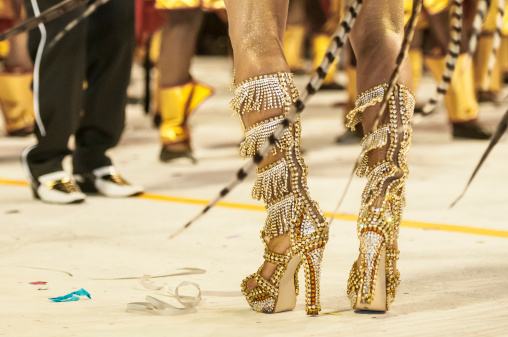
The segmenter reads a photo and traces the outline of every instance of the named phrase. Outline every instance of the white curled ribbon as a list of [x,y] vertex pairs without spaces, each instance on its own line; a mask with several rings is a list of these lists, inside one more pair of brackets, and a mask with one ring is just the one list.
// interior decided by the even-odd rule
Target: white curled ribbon
[[[198,284],[188,281],[183,281],[176,287],[174,292],[170,290],[167,284],[160,285],[151,280],[149,275],[144,275],[141,279],[141,284],[145,289],[158,291],[158,294],[174,298],[182,306],[176,306],[151,296],[146,296],[146,302],[134,302],[127,304],[126,310],[130,312],[139,312],[151,314],[173,316],[187,314],[196,312],[198,306],[201,301],[201,291]],[[195,296],[179,295],[179,289],[186,286],[191,286],[197,289],[197,293]]]

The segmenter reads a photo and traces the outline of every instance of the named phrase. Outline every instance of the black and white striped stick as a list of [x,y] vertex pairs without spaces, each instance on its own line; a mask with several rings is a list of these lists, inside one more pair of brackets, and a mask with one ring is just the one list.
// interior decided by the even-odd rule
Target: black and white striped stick
[[446,66],[441,80],[437,87],[434,97],[430,99],[428,103],[424,106],[423,111],[424,114],[428,114],[435,110],[436,107],[446,93],[452,79],[453,73],[456,67],[457,61],[460,54],[460,49],[463,20],[463,0],[453,0],[453,11],[451,25],[450,42],[449,42],[447,54],[445,60]]
[[483,23],[485,19],[491,4],[491,0],[480,0],[478,5],[478,9],[474,19],[473,24],[471,35],[469,39],[468,54],[468,62],[466,62],[467,66],[469,61],[470,63],[477,48],[479,38],[480,38]]
[[496,21],[496,29],[493,36],[493,45],[489,56],[487,69],[487,73],[482,84],[482,90],[487,91],[489,86],[496,60],[497,52],[501,44],[501,31],[503,24],[503,19],[505,7],[505,0],[498,0],[497,4],[498,4],[497,10]]
[[451,204],[450,208],[452,208],[465,194],[467,190],[483,163],[486,159],[494,147],[498,142],[508,128],[508,110],[505,114],[498,125],[496,131],[492,137],[490,142],[487,148],[484,152],[472,175],[469,180],[460,196]]
[[307,102],[319,89],[331,65],[343,47],[348,35],[361,8],[363,0],[355,0],[345,14],[344,18],[336,32],[334,34],[323,59],[320,65],[312,76],[309,82],[304,89],[300,96],[277,129],[268,138],[261,147],[259,153],[249,160],[237,171],[235,179],[220,191],[219,195],[214,198],[204,209],[181,228],[169,237],[173,238],[189,227],[228,194],[247,177],[248,173],[252,171],[267,155],[283,134],[285,130],[293,124],[305,108]]
[[66,26],[66,27],[56,35],[48,46],[48,48],[52,48],[55,45],[70,31],[75,27],[76,27],[78,23],[85,19],[93,13],[99,7],[109,2],[111,0],[97,0],[88,6],[88,7],[81,15],[70,22]]
[[49,8],[43,12],[38,16],[33,17],[18,25],[0,34],[0,42],[14,36],[33,29],[37,27],[40,24],[49,22],[78,7],[92,0],[65,0]]

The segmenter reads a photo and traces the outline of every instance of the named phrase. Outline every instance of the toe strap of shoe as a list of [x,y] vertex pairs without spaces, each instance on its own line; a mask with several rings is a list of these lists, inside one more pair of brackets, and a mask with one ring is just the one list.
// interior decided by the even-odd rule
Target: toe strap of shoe
[[[278,288],[273,284],[262,277],[259,272],[251,275],[246,278],[242,284],[242,289],[244,294],[250,297],[255,298],[261,297],[269,295],[270,296],[277,297],[278,293]],[[250,280],[252,279],[257,283],[256,287],[250,290],[248,289],[247,284],[248,280]]]

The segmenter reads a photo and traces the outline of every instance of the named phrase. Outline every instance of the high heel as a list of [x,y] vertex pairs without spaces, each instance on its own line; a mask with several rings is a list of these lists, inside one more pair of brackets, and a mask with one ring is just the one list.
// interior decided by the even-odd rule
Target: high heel
[[[362,141],[362,151],[356,163],[356,173],[360,176],[367,176],[367,184],[362,195],[362,205],[358,220],[358,236],[360,240],[360,255],[351,270],[348,282],[347,293],[353,309],[377,311],[388,311],[395,297],[396,289],[400,282],[400,274],[394,265],[399,256],[399,251],[395,248],[405,200],[404,188],[408,173],[407,155],[411,141],[411,132],[410,121],[414,111],[415,97],[405,86],[398,84],[389,100],[389,117],[382,119],[378,129],[366,135]],[[387,84],[372,88],[358,97],[356,107],[348,116],[349,121],[348,126],[352,128],[361,121],[361,114],[365,109],[382,101]]]
[[[319,313],[320,309],[320,266],[325,245],[328,239],[327,233],[321,233],[314,235],[301,237],[294,242],[294,236],[291,241],[291,247],[283,254],[278,254],[271,251],[266,246],[264,257],[265,261],[278,265],[276,269],[269,280],[265,280],[261,275],[262,265],[257,272],[244,279],[241,286],[243,293],[252,309],[259,312],[268,313],[274,313],[292,310],[296,307],[296,298],[299,292],[298,272],[301,266],[304,265],[306,294],[306,312],[310,315],[315,315]],[[253,290],[248,290],[248,280],[255,279],[257,285]]]
[[[292,126],[288,127],[277,143],[272,152],[278,159],[271,163],[257,169],[258,177],[251,192],[254,199],[264,199],[268,214],[261,236],[266,246],[264,257],[265,261],[276,265],[275,271],[268,280],[262,277],[263,266],[255,273],[247,277],[242,283],[242,291],[253,310],[266,313],[280,312],[294,309],[298,290],[298,269],[303,265],[305,272],[306,296],[306,312],[311,315],[319,314],[320,308],[319,296],[320,274],[320,266],[324,247],[328,239],[328,226],[317,203],[310,198],[306,180],[307,168],[300,153],[301,124],[298,119]],[[245,129],[246,138],[238,150],[243,157],[255,156],[266,139],[282,122],[289,109],[298,96],[291,73],[276,73],[250,79],[237,86],[231,107],[241,115],[247,112],[282,108],[283,114],[259,122]],[[270,239],[286,234],[289,240],[289,248],[282,254],[275,253],[268,248]],[[250,290],[248,286],[249,280],[254,280],[257,285]]]

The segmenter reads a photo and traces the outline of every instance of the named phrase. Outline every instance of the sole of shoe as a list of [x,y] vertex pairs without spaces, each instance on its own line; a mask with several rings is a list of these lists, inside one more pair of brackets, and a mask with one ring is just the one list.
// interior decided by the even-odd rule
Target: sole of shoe
[[380,260],[378,266],[377,274],[377,278],[375,282],[374,293],[374,297],[371,303],[366,303],[361,301],[361,297],[358,293],[356,305],[352,309],[359,310],[387,312],[386,299],[386,277],[385,260],[386,256],[385,252],[385,248],[383,247],[380,252]]
[[274,313],[293,310],[296,305],[296,299],[295,276],[296,272],[299,265],[301,261],[301,257],[299,255],[295,255],[289,262],[286,270],[280,281],[279,286],[279,293],[278,298],[275,304]]

